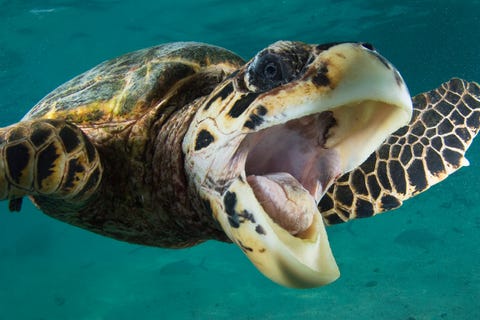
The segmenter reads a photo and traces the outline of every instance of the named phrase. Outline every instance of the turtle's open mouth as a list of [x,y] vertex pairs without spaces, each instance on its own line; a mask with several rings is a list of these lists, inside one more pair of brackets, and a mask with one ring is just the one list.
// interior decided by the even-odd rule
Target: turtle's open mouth
[[313,198],[317,204],[326,188],[340,173],[338,154],[332,149],[327,149],[324,144],[328,138],[328,131],[337,123],[330,110],[319,114],[292,120],[282,125],[278,125],[250,136],[245,142],[255,144],[250,150],[246,159],[245,168],[247,179],[261,205],[274,221],[290,233],[296,235],[307,229],[312,222],[314,213],[307,209],[312,207],[309,203]]
[[384,103],[369,101],[360,103],[339,107],[313,115],[306,116],[247,135],[238,150],[245,155],[236,159],[245,159],[245,175],[258,201],[274,222],[294,236],[303,238],[312,223],[314,215],[318,213],[316,206],[331,184],[340,176],[363,162],[371,151],[372,142],[377,145],[388,135],[383,129],[386,117],[395,107]]
[[302,288],[323,285],[334,281],[340,274],[332,253],[323,221],[317,205],[332,184],[341,176],[359,166],[396,130],[408,123],[412,114],[412,104],[408,90],[395,68],[368,45],[352,43],[320,45],[304,52],[303,46],[281,41],[262,51],[214,92],[196,114],[184,141],[185,167],[208,210],[229,238],[240,247],[261,272],[273,280],[283,285]]

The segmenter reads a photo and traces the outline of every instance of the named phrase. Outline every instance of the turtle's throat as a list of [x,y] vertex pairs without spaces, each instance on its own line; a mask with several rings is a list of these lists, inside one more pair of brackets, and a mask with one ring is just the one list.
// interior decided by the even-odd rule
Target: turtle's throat
[[314,215],[318,211],[313,212],[311,202],[318,203],[328,188],[341,173],[337,151],[325,148],[325,143],[328,138],[329,130],[337,124],[331,111],[304,117],[251,134],[242,142],[243,146],[240,150],[246,150],[245,175],[257,198],[265,210],[274,221],[292,234],[298,234],[306,230],[310,225]]

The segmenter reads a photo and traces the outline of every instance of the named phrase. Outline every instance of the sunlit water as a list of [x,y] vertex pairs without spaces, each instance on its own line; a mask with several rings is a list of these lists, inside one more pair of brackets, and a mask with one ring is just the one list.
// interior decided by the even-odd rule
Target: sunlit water
[[[329,228],[330,241],[343,276],[329,287],[307,290],[293,290],[280,287],[261,276],[234,245],[210,242],[194,248],[179,251],[135,246],[105,238],[61,223],[44,216],[27,201],[21,214],[10,214],[5,203],[0,206],[0,319],[281,319],[480,319],[480,140],[475,142],[467,155],[471,164],[441,184],[405,204],[401,209],[379,216]],[[102,61],[129,51],[165,42],[184,40],[202,41],[226,47],[247,59],[260,49],[279,39],[304,41],[314,43],[348,40],[368,41],[397,66],[414,94],[434,88],[454,76],[480,81],[480,1],[474,1],[309,1],[290,0],[222,1],[89,1],[4,1],[0,3],[0,126],[16,122],[40,98],[61,83]]]

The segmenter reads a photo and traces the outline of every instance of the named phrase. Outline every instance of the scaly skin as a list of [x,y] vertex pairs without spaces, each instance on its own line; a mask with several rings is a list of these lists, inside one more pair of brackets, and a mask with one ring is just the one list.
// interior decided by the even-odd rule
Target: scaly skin
[[[104,168],[101,185],[92,199],[79,210],[72,210],[70,200],[60,200],[49,197],[34,197],[35,203],[46,213],[55,218],[100,234],[120,240],[145,245],[175,248],[188,247],[209,239],[228,241],[228,239],[205,209],[196,192],[188,188],[187,179],[185,175],[181,143],[192,118],[199,106],[199,101],[205,98],[200,98],[180,108],[165,108],[160,111],[152,110],[137,121],[117,133],[107,128],[86,126],[82,128],[96,147],[101,158]],[[219,74],[201,75],[197,77],[210,80],[205,86],[216,84],[225,75]],[[172,105],[182,105],[185,98],[174,96],[167,102]],[[183,85],[187,87],[198,84],[199,79],[195,78]]]
[[87,136],[77,127],[62,120],[29,120],[4,128],[0,129],[0,168],[4,168],[0,172],[0,199],[9,199],[11,211],[19,211],[22,197],[28,195],[39,197],[51,197],[55,199],[69,198],[69,211],[78,211],[91,199],[100,184],[102,173],[102,167],[99,155]]
[[400,207],[402,202],[428,189],[468,163],[464,155],[480,128],[480,87],[477,83],[453,78],[432,91],[420,94],[414,97],[414,114],[410,123],[393,134],[358,168],[339,178],[319,203],[319,208],[328,224],[341,223],[352,219],[367,217]]

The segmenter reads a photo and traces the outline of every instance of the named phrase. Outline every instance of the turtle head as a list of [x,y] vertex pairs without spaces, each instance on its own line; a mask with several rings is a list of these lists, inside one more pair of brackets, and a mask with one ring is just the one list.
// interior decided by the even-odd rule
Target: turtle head
[[194,117],[183,142],[186,172],[191,185],[202,199],[207,211],[211,213],[228,237],[239,246],[260,271],[275,282],[290,287],[313,287],[327,284],[338,278],[339,272],[330,248],[323,220],[316,206],[327,190],[340,176],[358,166],[393,132],[409,122],[413,109],[408,89],[397,70],[368,44],[356,43],[342,43],[319,45],[280,41],[263,50],[242,67],[224,80],[202,103]]

